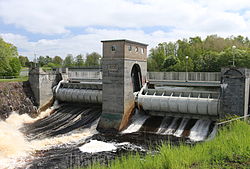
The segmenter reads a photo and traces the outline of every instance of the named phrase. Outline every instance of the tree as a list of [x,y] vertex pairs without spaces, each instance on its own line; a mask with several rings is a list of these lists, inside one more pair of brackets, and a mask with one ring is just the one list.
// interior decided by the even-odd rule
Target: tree
[[87,54],[86,57],[85,65],[88,66],[95,66],[100,64],[100,61],[101,55],[95,52],[90,53],[92,54]]
[[17,57],[13,57],[11,58],[9,63],[12,71],[11,75],[14,76],[18,76],[20,74],[21,68],[21,64],[18,58]]
[[63,62],[63,59],[59,56],[55,56],[52,60],[52,61],[55,65],[59,67],[62,66]]
[[19,60],[21,64],[21,66],[25,67],[29,65],[29,61],[28,57],[25,56],[21,56],[20,54],[19,59]]
[[52,62],[52,58],[50,56],[46,56],[45,59],[45,65],[48,65],[48,63]]
[[38,60],[37,58],[38,65],[42,67],[46,65],[46,58],[43,56],[39,56]]
[[76,62],[75,60],[76,66],[80,67],[85,65],[84,64],[83,56],[81,54],[76,56]]
[[74,66],[74,59],[72,54],[68,54],[65,58],[63,64],[65,67],[70,67]]
[[[14,75],[11,66],[16,64],[13,64],[18,62],[20,63],[18,59],[18,55],[17,48],[13,45],[4,41],[0,36],[0,75],[3,76],[10,76]],[[13,60],[15,61],[12,61],[13,57],[14,58],[17,58]],[[11,65],[10,66],[10,61],[11,63]],[[18,61],[15,60],[17,59]]]

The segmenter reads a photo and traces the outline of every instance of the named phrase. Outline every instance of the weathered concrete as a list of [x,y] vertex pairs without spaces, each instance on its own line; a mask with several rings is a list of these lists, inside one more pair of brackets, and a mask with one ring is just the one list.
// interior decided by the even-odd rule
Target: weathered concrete
[[36,67],[31,67],[29,71],[29,80],[31,87],[33,93],[35,98],[36,104],[39,106],[41,106],[50,100],[53,96],[52,88],[56,85],[57,85],[59,81],[63,79],[67,79],[67,73],[68,75],[67,69],[63,70],[64,69],[57,69],[56,71],[48,72],[43,71],[42,68]]
[[249,100],[249,86],[250,70],[245,68],[225,68],[221,70],[222,76],[222,86],[221,90],[222,98],[221,97],[222,103],[222,109],[225,116],[225,114],[242,116],[248,114]]
[[186,72],[148,72],[147,75],[149,81],[151,80],[155,80],[172,81],[220,81],[221,73],[219,72],[188,72],[188,76],[186,78]]
[[[146,62],[147,54],[147,45],[135,42],[124,40],[119,40],[115,41],[103,41],[103,57],[102,61],[103,79],[103,85],[102,102],[103,100],[102,109],[102,113],[100,121],[98,125],[98,130],[104,130],[111,129],[120,130],[126,126],[128,122],[131,113],[134,107],[133,82],[132,84],[131,72],[132,68],[135,64],[139,65],[141,71],[141,75],[142,83],[144,83],[146,78],[146,72],[147,66]],[[111,50],[113,46],[114,51]]]

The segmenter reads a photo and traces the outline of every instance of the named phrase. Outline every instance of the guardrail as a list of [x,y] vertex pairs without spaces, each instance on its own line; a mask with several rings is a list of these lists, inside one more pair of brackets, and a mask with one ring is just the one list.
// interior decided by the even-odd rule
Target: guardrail
[[231,122],[241,119],[245,119],[243,120],[247,121],[247,119],[250,115],[249,113],[248,115],[246,115],[239,117],[235,118],[225,121],[218,123],[215,124],[219,126],[220,125],[221,125]]

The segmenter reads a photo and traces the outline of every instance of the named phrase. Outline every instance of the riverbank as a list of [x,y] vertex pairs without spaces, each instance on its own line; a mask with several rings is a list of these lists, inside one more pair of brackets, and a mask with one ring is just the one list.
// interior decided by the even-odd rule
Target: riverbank
[[88,168],[95,169],[127,169],[140,169],[138,168],[149,169],[153,168],[156,169],[164,169],[168,168],[175,169],[191,168],[195,169],[206,168],[248,168],[250,165],[250,125],[244,122],[240,121],[236,121],[227,126],[220,128],[216,136],[213,140],[201,143],[199,143],[194,146],[187,145],[173,146],[169,144],[163,144],[159,148],[159,153],[154,155],[150,154],[146,155],[144,158],[139,155],[127,155],[110,162],[108,166],[104,166],[97,163]]
[[35,115],[36,113],[36,108],[34,105],[35,101],[29,84],[28,81],[24,81],[26,82],[1,82],[0,85],[0,119],[4,119],[8,117],[11,112],[15,111],[19,114],[23,114],[26,113],[30,115]]

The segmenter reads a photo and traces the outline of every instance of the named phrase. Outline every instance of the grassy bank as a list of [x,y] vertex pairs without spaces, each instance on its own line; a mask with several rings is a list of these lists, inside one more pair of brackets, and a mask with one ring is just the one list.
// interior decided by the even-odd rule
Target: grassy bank
[[140,169],[138,168],[147,169],[165,169],[169,168],[173,169],[194,168],[192,169],[209,168],[250,168],[250,125],[241,121],[237,121],[227,126],[220,129],[217,135],[213,140],[201,143],[199,143],[194,146],[182,145],[177,147],[173,147],[168,144],[164,144],[159,148],[160,150],[159,154],[153,155],[148,155],[144,157],[140,157],[139,155],[129,155],[113,161],[107,166],[102,166],[98,164],[95,164],[88,168],[95,169],[104,169],[108,168],[115,169]]
[[17,82],[28,81],[28,76],[20,76],[20,77],[9,79],[0,79],[0,82]]

